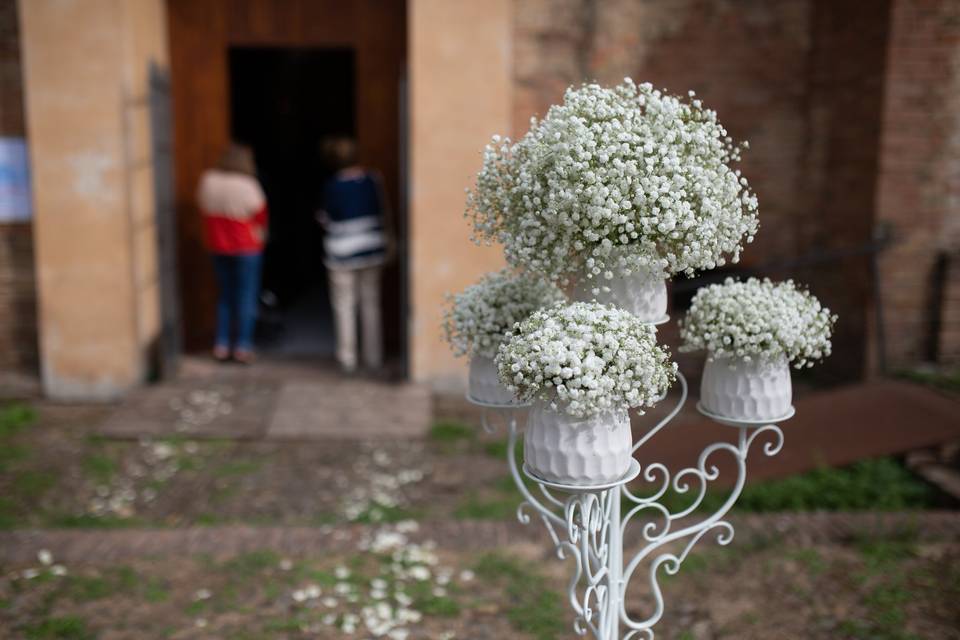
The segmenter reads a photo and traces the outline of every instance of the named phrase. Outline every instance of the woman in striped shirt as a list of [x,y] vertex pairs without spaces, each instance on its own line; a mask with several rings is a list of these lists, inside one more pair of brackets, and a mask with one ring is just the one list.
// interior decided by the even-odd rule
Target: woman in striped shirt
[[386,202],[380,176],[358,164],[355,140],[339,137],[325,141],[323,152],[335,173],[325,186],[318,219],[324,228],[325,264],[329,274],[331,302],[336,319],[337,359],[344,372],[354,372],[358,365],[356,325],[358,308],[362,326],[362,348],[364,365],[373,372],[381,368],[383,360],[380,290],[381,272],[390,252],[390,240],[385,228]]

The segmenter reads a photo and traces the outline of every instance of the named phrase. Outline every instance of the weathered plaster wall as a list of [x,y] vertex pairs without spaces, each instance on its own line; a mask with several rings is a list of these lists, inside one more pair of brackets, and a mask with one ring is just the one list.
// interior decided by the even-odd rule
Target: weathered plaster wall
[[410,194],[411,374],[415,380],[428,380],[437,385],[460,384],[465,375],[466,362],[455,360],[441,338],[440,326],[445,293],[459,291],[487,271],[503,265],[500,247],[475,247],[469,240],[469,228],[463,216],[466,189],[481,165],[482,149],[494,133],[509,133],[511,113],[511,45],[512,3],[508,0],[492,0],[485,2],[450,2],[446,0],[411,0],[409,4],[410,82],[410,139],[411,159]]
[[142,380],[145,369],[145,346],[153,337],[157,324],[152,186],[149,173],[150,151],[149,120],[146,116],[146,68],[151,61],[166,64],[163,0],[91,0],[80,3],[33,0],[20,3],[28,127],[34,183],[36,264],[38,277],[42,375],[45,392],[56,398],[111,399]]

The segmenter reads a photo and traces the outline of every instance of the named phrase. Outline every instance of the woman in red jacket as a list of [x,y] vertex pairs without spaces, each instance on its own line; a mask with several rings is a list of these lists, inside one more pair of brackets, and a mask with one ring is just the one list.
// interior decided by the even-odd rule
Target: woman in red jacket
[[262,188],[256,178],[252,151],[248,147],[232,144],[223,153],[217,167],[206,171],[201,178],[198,193],[198,202],[204,217],[207,248],[212,254],[219,289],[216,330],[213,354],[217,360],[224,361],[231,356],[240,363],[251,363],[253,356],[253,338],[259,293],[261,257],[266,236],[268,217],[266,201]]

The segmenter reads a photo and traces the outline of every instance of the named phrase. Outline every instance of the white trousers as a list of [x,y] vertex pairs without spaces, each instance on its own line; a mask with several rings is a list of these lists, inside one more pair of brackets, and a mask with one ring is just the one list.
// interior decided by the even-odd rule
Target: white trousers
[[358,306],[362,329],[362,349],[364,366],[374,370],[381,368],[383,361],[383,355],[380,295],[381,266],[357,269],[329,269],[330,292],[336,325],[337,350],[336,354],[337,360],[344,369],[351,371],[356,369],[358,364],[357,343]]

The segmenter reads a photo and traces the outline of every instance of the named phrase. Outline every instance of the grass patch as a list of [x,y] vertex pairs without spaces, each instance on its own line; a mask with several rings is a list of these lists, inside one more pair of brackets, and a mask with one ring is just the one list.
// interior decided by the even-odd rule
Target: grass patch
[[476,438],[476,429],[472,426],[461,422],[450,420],[442,420],[434,423],[429,430],[428,437],[433,442],[444,444],[451,444],[466,441],[471,441]]
[[0,407],[0,473],[5,473],[16,464],[29,457],[29,451],[27,447],[11,442],[12,438],[36,420],[36,413],[33,408],[22,404],[13,404]]
[[4,442],[0,442],[0,473],[7,471],[17,463],[26,459],[29,454],[28,450],[25,446]]
[[814,548],[801,548],[788,552],[789,557],[796,561],[806,569],[811,575],[818,576],[824,573],[828,567],[826,562],[818,550]]
[[116,473],[118,469],[117,463],[108,456],[100,454],[93,454],[84,458],[82,466],[84,471],[91,479],[100,484],[108,484]]
[[35,422],[37,415],[35,410],[28,405],[20,403],[15,403],[0,407],[0,439],[6,439],[18,433]]
[[234,460],[225,462],[220,465],[213,471],[213,475],[219,477],[231,477],[247,475],[255,472],[261,468],[261,463],[256,461],[248,460]]
[[241,578],[248,577],[253,577],[271,568],[278,567],[280,560],[280,556],[275,552],[268,550],[259,550],[242,554],[229,560],[222,566],[226,569]]
[[79,529],[117,529],[141,527],[147,524],[143,519],[132,517],[128,518],[106,515],[52,513],[46,515],[43,521],[45,527],[56,528]]
[[509,597],[506,613],[511,625],[518,631],[529,634],[538,640],[553,640],[567,631],[565,612],[561,596],[547,587],[544,579],[534,567],[511,558],[494,553],[481,556],[475,567],[476,574],[483,579],[502,585]]
[[457,507],[454,512],[454,517],[458,519],[477,520],[497,520],[508,519],[514,515],[520,503],[519,492],[516,497],[498,496],[485,498],[472,491]]
[[916,532],[908,531],[888,537],[862,537],[854,542],[862,557],[869,573],[880,572],[889,573],[894,567],[916,555]]
[[23,630],[24,637],[28,640],[92,640],[96,637],[93,632],[89,630],[84,620],[76,616],[63,616],[61,617],[50,617],[37,623],[25,626]]
[[[927,508],[936,505],[938,494],[934,489],[918,479],[891,457],[860,461],[844,468],[821,467],[806,473],[778,480],[748,484],[733,509],[748,512],[813,511],[895,511]],[[689,506],[698,493],[696,485],[686,494],[669,489],[659,502],[674,513]],[[726,501],[727,493],[710,491],[704,498],[700,510],[715,511]],[[639,485],[632,489],[637,496],[651,495],[656,487]],[[633,505],[627,500],[625,509]]]
[[905,626],[908,619],[905,607],[911,601],[921,596],[913,591],[909,576],[902,564],[916,556],[916,537],[914,532],[906,532],[886,538],[872,537],[863,538],[855,543],[865,565],[865,571],[858,577],[863,583],[863,604],[866,611],[863,619],[850,619],[841,621],[838,629],[848,637],[866,640],[920,640],[919,636],[906,631]]
[[10,499],[0,495],[0,530],[4,530],[11,529],[15,527],[19,519],[17,516],[17,509],[15,503]]
[[35,501],[39,499],[50,489],[56,484],[57,476],[53,473],[48,471],[30,470],[25,470],[18,473],[13,476],[12,487],[13,493],[20,499],[24,501]]
[[493,520],[515,518],[516,510],[523,500],[523,496],[515,485],[512,476],[507,476],[497,480],[492,486],[479,491],[470,491],[454,511],[454,517],[461,519]]
[[908,370],[897,372],[897,377],[917,383],[933,387],[955,393],[960,393],[960,368],[956,368],[951,371],[930,371]]
[[[508,440],[502,439],[485,443],[483,447],[484,453],[489,456],[494,458],[501,459],[506,458],[508,450]],[[518,449],[522,449],[522,439],[518,444]]]
[[88,576],[78,575],[71,575],[64,578],[64,589],[66,594],[73,599],[82,602],[97,600],[119,594],[128,594],[136,590],[143,580],[132,567],[121,566],[109,569],[101,575]]

